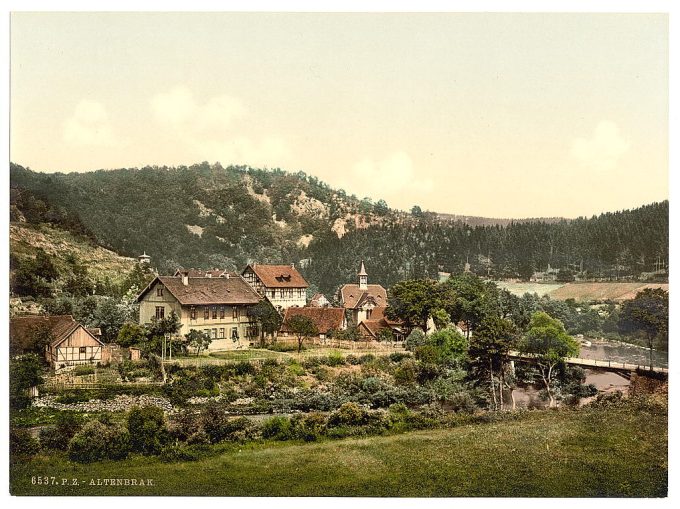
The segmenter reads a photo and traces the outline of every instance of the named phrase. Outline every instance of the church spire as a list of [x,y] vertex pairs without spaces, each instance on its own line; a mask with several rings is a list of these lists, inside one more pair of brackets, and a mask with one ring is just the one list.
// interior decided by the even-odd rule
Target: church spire
[[367,273],[364,265],[364,261],[362,259],[358,275],[359,279],[359,289],[362,290],[367,290],[368,282],[367,284],[368,275]]

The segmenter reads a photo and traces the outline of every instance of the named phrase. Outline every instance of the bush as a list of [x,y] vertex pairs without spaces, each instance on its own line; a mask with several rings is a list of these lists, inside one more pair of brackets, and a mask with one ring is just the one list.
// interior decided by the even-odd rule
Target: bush
[[38,440],[35,439],[28,430],[21,428],[10,427],[10,452],[11,456],[31,456],[37,453],[40,447]]
[[304,368],[298,363],[296,361],[289,363],[286,367],[286,372],[291,375],[298,376],[304,376],[306,372]]
[[83,427],[72,439],[69,444],[68,450],[69,458],[73,461],[88,463],[105,459],[112,459],[116,460],[126,458],[130,449],[130,436],[123,426],[116,424],[106,424],[95,420],[87,423]]
[[345,361],[349,364],[352,365],[356,365],[360,364],[359,358],[355,355],[354,354],[350,354],[345,357]]
[[346,364],[345,360],[341,353],[337,352],[332,352],[334,353],[329,354],[327,358],[326,359],[326,364],[329,366],[334,367]]
[[364,364],[369,363],[375,360],[376,359],[375,355],[371,354],[365,354],[361,356],[358,358],[359,364]]
[[343,404],[334,412],[328,417],[328,426],[362,426],[368,423],[369,417],[367,410],[356,403],[352,402],[348,402]]
[[188,440],[188,438],[201,430],[201,421],[200,414],[188,410],[184,410],[172,416],[168,424],[168,431],[171,438],[177,440],[184,441]]
[[82,427],[84,420],[81,415],[73,412],[62,412],[57,414],[55,426],[46,427],[41,429],[39,435],[41,446],[46,449],[67,450],[70,441],[73,437]]
[[198,455],[193,451],[187,447],[182,445],[174,444],[175,445],[170,445],[163,448],[160,454],[161,461],[169,463],[170,462],[178,462],[195,461],[199,459]]
[[187,445],[203,445],[210,444],[210,438],[208,434],[203,430],[199,430],[188,437],[186,441]]
[[226,425],[224,429],[225,433],[225,440],[236,442],[244,442],[258,438],[260,434],[260,427],[256,422],[246,417],[239,417],[237,418],[227,420]]
[[259,432],[259,428],[256,423],[247,418],[243,417],[235,419],[229,419],[221,406],[215,403],[212,403],[207,406],[202,418],[203,429],[208,436],[211,443],[218,443],[224,441],[244,441],[256,438]]
[[326,425],[326,417],[322,414],[314,412],[315,413],[303,414],[297,414],[291,418],[291,424],[295,438],[301,439],[308,442],[317,440],[324,433]]
[[290,420],[284,416],[275,416],[263,422],[262,429],[262,438],[282,441],[289,440],[293,437]]
[[394,373],[395,383],[402,385],[407,385],[415,383],[417,378],[418,373],[418,369],[417,365],[415,361],[411,359],[408,359],[402,362],[401,362],[399,366],[395,369]]
[[404,345],[406,349],[410,351],[415,351],[416,347],[424,345],[426,340],[426,336],[422,330],[416,327],[407,337]]
[[389,355],[390,362],[399,363],[403,360],[408,359],[412,356],[410,354],[403,352],[394,352]]
[[235,374],[239,376],[245,375],[249,375],[247,374],[253,375],[257,373],[256,367],[251,363],[247,361],[240,361],[234,365]]
[[75,376],[80,376],[91,375],[95,373],[95,369],[94,366],[88,365],[80,365],[75,367],[74,372]]
[[154,406],[148,406],[143,408],[133,407],[130,411],[127,418],[127,426],[130,437],[130,446],[132,450],[147,455],[152,455],[159,454],[169,438],[165,417],[163,410]]

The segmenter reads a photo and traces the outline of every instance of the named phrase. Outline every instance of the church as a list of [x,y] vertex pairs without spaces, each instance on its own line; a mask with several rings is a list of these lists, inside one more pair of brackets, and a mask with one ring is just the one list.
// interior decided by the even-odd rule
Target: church
[[348,317],[351,324],[357,326],[362,322],[366,320],[370,320],[376,308],[380,308],[376,311],[381,313],[387,305],[387,294],[386,290],[382,285],[376,284],[368,284],[368,274],[362,259],[358,274],[358,283],[352,283],[343,285],[340,289],[338,299],[343,307],[348,311]]

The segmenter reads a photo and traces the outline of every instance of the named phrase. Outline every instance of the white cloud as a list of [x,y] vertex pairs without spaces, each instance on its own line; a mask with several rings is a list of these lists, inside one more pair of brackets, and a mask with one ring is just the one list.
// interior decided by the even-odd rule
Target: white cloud
[[63,126],[63,140],[70,144],[82,146],[113,146],[118,143],[109,122],[108,114],[105,108],[101,103],[90,100],[82,100],[76,107],[73,115],[64,121]]
[[355,194],[361,198],[366,196],[376,199],[385,199],[390,206],[405,209],[410,208],[413,204],[423,202],[423,197],[434,191],[434,181],[421,173],[417,172],[413,162],[409,155],[402,151],[398,151],[380,160],[366,158],[356,163],[346,172],[342,176],[338,176],[337,183],[347,191]]
[[627,151],[629,148],[627,141],[621,136],[619,127],[614,122],[608,121],[601,121],[596,127],[592,135],[589,139],[579,138],[573,141],[571,149],[571,155],[586,166],[598,170],[610,170],[616,167],[619,160]]
[[202,160],[219,161],[226,164],[250,164],[254,166],[279,166],[284,164],[290,152],[283,138],[269,135],[257,140],[252,139],[238,132],[238,121],[248,117],[247,107],[238,99],[227,95],[214,96],[202,102],[197,101],[190,89],[184,86],[179,86],[166,93],[159,93],[151,99],[151,107],[157,121],[170,129],[178,144],[184,144],[195,158]]

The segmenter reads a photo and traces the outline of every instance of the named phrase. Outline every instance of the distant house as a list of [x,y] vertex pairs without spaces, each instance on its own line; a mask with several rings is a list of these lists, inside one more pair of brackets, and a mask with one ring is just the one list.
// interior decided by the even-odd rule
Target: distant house
[[358,284],[346,284],[341,287],[338,295],[341,305],[347,310],[353,325],[358,326],[362,321],[371,319],[374,308],[383,308],[387,306],[387,293],[384,287],[378,284],[368,284],[368,276],[363,261],[361,261],[358,277]]
[[150,264],[151,258],[151,257],[144,252],[143,254],[138,256],[138,260],[140,264]]
[[345,316],[345,312],[343,308],[320,307],[298,307],[294,308],[289,308],[285,311],[284,320],[280,332],[285,335],[292,334],[286,324],[292,318],[296,316],[302,316],[310,318],[317,328],[319,332],[319,338],[324,339],[328,336],[330,331],[344,330],[347,326]]
[[241,272],[244,279],[257,293],[268,300],[279,312],[292,307],[302,307],[306,305],[306,290],[309,285],[293,265],[269,265],[252,263]]
[[381,329],[388,329],[392,334],[394,340],[400,341],[405,338],[405,331],[400,322],[392,321],[387,318],[384,314],[386,307],[377,307],[372,309],[372,314],[370,319],[364,320],[358,325],[359,334],[366,339],[373,340],[377,340]]
[[561,269],[554,269],[548,264],[546,271],[542,272],[543,271],[538,271],[533,273],[530,279],[531,282],[552,282],[556,281],[559,273]]
[[316,293],[312,298],[309,303],[308,306],[313,307],[326,307],[330,306],[330,302],[324,295],[320,293]]
[[160,276],[155,278],[137,298],[140,305],[140,324],[150,323],[153,318],[160,319],[167,317],[174,311],[180,319],[181,325],[179,334],[185,335],[192,329],[205,332],[213,339],[208,350],[236,349],[244,345],[240,341],[252,342],[259,336],[258,324],[249,314],[249,308],[260,302],[261,298],[241,276],[232,277],[229,273],[224,277],[190,277],[186,272],[180,276]]
[[70,315],[56,315],[52,316],[29,316],[17,317],[10,320],[10,343],[14,352],[20,353],[29,349],[37,332],[42,331],[49,333],[50,341],[46,346],[44,354],[46,359],[52,367],[56,369],[83,364],[95,364],[103,360],[105,345],[95,334],[98,329],[87,329],[79,323]]

